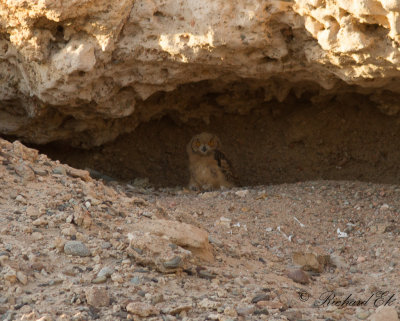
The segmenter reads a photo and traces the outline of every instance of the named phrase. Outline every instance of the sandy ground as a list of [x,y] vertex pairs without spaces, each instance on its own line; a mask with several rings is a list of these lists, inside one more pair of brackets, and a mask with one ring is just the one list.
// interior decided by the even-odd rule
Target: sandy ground
[[[18,143],[13,144],[0,139],[0,319],[5,320],[234,320],[396,320],[400,293],[399,262],[399,236],[400,186],[344,181],[310,181],[301,183],[237,188],[231,190],[199,193],[190,192],[183,188],[156,188],[139,181],[134,185],[92,179],[87,173],[53,161]],[[167,230],[143,232],[140,227],[167,219]],[[168,235],[188,226],[181,223],[187,223],[194,232],[179,240]],[[132,232],[138,237],[151,240],[140,248],[132,243]],[[197,255],[197,249],[211,254],[207,261]]]

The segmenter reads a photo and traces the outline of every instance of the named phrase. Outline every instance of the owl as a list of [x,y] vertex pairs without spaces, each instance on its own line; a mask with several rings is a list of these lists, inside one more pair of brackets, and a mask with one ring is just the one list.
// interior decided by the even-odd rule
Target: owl
[[193,190],[203,190],[201,191],[223,188],[228,188],[233,187],[236,180],[235,176],[233,174],[230,163],[220,150],[221,146],[221,142],[217,136],[209,133],[204,132],[194,136],[188,144],[186,149],[189,157],[189,169],[190,175],[189,188]]

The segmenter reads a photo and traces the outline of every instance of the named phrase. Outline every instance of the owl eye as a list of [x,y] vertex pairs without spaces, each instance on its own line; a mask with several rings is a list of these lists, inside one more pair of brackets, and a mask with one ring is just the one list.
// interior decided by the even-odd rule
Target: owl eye
[[214,140],[210,140],[208,143],[208,144],[210,147],[214,147],[215,145],[215,144]]
[[196,147],[200,147],[200,145],[201,145],[199,141],[196,141],[195,144]]

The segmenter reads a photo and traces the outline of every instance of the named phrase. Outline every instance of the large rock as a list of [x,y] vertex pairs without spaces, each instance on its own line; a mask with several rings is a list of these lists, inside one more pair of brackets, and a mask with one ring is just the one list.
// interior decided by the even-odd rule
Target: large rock
[[208,239],[208,233],[201,229],[188,224],[175,221],[163,220],[152,220],[147,222],[140,222],[135,225],[135,230],[129,233],[130,246],[128,250],[131,256],[133,256],[137,262],[145,265],[152,266],[162,272],[169,273],[188,268],[198,261],[213,261],[213,256],[212,249]]
[[330,263],[330,256],[326,254],[321,250],[315,247],[313,252],[294,252],[292,256],[293,263],[302,267],[302,269],[308,271],[323,272],[325,266]]
[[[98,145],[111,140],[121,133],[131,131],[141,122],[160,116],[167,110],[175,113],[184,121],[190,118],[206,119],[212,112],[206,93],[214,92],[219,110],[242,113],[271,99],[282,101],[293,87],[297,96],[306,91],[325,97],[326,93],[357,92],[368,94],[381,110],[389,114],[398,113],[399,75],[400,8],[398,0],[333,1],[309,0],[280,1],[274,0],[237,1],[209,0],[200,1],[125,0],[113,2],[102,0],[55,0],[51,1],[4,1],[0,3],[0,133],[16,135],[37,143],[43,143],[59,139],[68,139],[74,145]],[[256,92],[259,99],[250,99]],[[233,96],[228,89],[236,91]],[[232,85],[242,81],[238,87]],[[193,105],[201,107],[194,110]]]
[[204,230],[189,224],[168,220],[161,220],[154,220],[138,224],[139,230],[167,239],[172,243],[191,251],[195,255],[207,260],[212,260],[212,250],[208,238],[208,233]]

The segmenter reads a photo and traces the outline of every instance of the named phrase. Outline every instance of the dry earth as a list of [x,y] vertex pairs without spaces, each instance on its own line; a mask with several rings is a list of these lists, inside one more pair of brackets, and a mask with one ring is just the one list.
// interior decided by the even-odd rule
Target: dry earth
[[156,188],[142,184],[131,185],[114,182],[105,183],[92,179],[86,171],[73,169],[25,147],[18,142],[11,143],[0,139],[0,306],[1,320],[230,320],[373,320],[387,321],[398,320],[397,313],[400,284],[398,260],[400,255],[398,247],[400,228],[398,217],[400,209],[400,186],[344,181],[319,181],[235,189],[197,194],[181,188]]

